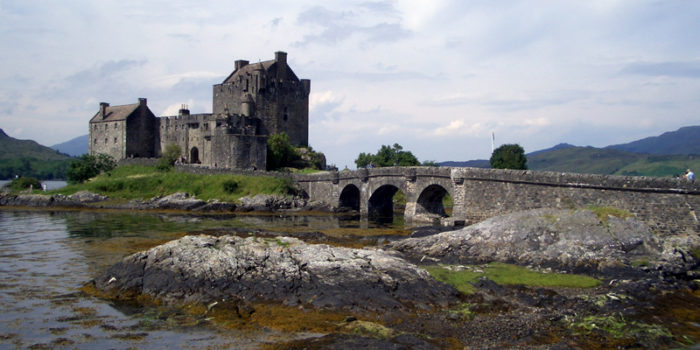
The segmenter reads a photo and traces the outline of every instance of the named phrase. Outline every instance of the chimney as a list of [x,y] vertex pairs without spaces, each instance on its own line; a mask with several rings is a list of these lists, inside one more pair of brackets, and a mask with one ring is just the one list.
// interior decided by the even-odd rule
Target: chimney
[[277,64],[277,79],[282,80],[286,80],[287,74],[287,52],[278,51],[276,52],[275,53],[275,61]]
[[184,104],[182,104],[180,109],[178,113],[178,116],[181,117],[188,116],[190,115],[190,111],[189,110],[188,105]]
[[100,109],[99,113],[101,118],[103,119],[105,118],[107,113],[106,112],[107,107],[109,107],[109,103],[105,102],[101,102],[100,105]]
[[249,64],[249,61],[245,60],[236,60],[235,63],[235,70],[238,70]]
[[138,99],[139,103],[139,106],[142,107],[146,107],[147,103],[147,99],[145,98],[140,98]]
[[282,51],[278,51],[276,52],[275,53],[275,61],[277,62],[281,62],[286,64],[287,54],[287,53]]

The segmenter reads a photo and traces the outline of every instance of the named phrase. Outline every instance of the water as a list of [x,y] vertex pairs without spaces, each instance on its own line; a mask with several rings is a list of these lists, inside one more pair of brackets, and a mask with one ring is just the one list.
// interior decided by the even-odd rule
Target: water
[[149,349],[174,348],[234,348],[238,349],[255,348],[262,343],[285,340],[298,336],[267,329],[240,331],[221,328],[205,319],[185,314],[178,310],[126,307],[85,295],[79,289],[88,281],[126,255],[184,236],[188,232],[198,231],[215,232],[236,228],[258,228],[289,232],[301,230],[325,232],[330,235],[363,234],[405,234],[401,222],[382,227],[356,221],[343,221],[331,216],[199,216],[112,212],[60,211],[16,211],[2,209],[0,213],[0,349],[31,348],[83,349],[104,348],[145,348]]

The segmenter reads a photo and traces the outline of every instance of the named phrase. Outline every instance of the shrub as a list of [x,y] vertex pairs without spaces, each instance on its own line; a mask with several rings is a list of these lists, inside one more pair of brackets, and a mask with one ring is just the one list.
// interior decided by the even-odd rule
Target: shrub
[[239,185],[237,181],[233,180],[227,180],[223,182],[223,188],[226,193],[231,194],[235,192],[238,189]]
[[18,191],[27,189],[31,188],[36,189],[41,189],[42,187],[41,183],[37,179],[30,177],[20,177],[15,179],[14,179],[9,183],[5,186],[10,188],[11,190]]
[[161,171],[168,171],[172,169],[173,165],[180,156],[181,154],[181,150],[179,145],[172,143],[167,145],[161,157],[158,161],[156,168]]
[[71,163],[66,174],[68,182],[73,183],[81,183],[104,172],[108,172],[112,170],[116,167],[116,163],[111,156],[104,154],[99,154],[96,156],[85,154]]

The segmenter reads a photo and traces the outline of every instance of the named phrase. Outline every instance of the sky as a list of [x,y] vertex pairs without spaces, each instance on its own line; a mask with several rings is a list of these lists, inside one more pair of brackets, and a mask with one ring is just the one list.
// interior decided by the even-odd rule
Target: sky
[[628,142],[700,123],[700,1],[494,0],[327,1],[285,0],[232,1],[128,0],[0,0],[0,127],[10,136],[51,146],[88,133],[88,123],[103,101],[115,105],[136,103],[139,97],[147,98],[150,109],[157,115],[174,115],[183,103],[195,114],[212,111],[212,86],[222,82],[234,69],[234,60],[263,61],[273,59],[275,50],[288,52],[288,63],[299,78],[311,79],[309,144],[326,155],[329,164],[352,168],[359,153],[376,153],[382,145],[400,144],[423,161],[458,161],[490,158],[493,134],[496,145],[518,143],[529,153],[563,143],[599,147]]

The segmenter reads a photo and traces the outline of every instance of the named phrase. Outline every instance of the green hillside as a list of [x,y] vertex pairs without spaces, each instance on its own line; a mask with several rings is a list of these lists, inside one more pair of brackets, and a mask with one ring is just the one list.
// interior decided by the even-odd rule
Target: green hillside
[[73,158],[30,140],[20,140],[10,137],[0,128],[0,147],[3,151],[0,154],[0,179],[9,179],[18,175],[21,176],[33,177],[44,180],[59,179],[64,179],[66,170],[70,162]]
[[700,169],[700,155],[654,155],[626,152],[608,148],[604,149],[589,147],[568,147],[545,152],[540,152],[528,156],[528,167],[533,170],[582,173],[643,176],[670,177],[676,175],[682,175],[686,169]]

